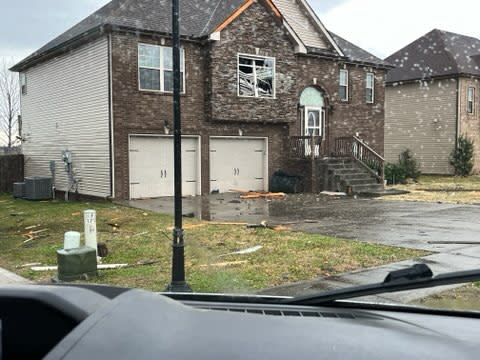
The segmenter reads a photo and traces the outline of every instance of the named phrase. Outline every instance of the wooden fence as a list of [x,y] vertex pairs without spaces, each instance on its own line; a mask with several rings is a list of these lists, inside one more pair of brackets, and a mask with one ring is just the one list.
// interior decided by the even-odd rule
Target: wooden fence
[[13,190],[13,183],[20,182],[24,180],[24,155],[4,155],[0,157],[0,193],[11,193]]

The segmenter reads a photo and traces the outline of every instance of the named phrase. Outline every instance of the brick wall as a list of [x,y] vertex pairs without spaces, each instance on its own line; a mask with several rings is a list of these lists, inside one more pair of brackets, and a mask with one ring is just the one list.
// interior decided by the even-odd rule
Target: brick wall
[[[182,98],[182,121],[183,133],[187,135],[200,135],[202,140],[202,193],[209,193],[209,136],[238,136],[241,129],[244,136],[269,137],[269,179],[275,170],[287,167],[285,156],[289,135],[300,135],[300,120],[298,103],[301,92],[308,86],[313,85],[313,78],[317,78],[317,84],[324,93],[333,110],[327,113],[327,126],[332,140],[338,136],[353,135],[356,131],[379,152],[383,153],[383,111],[384,90],[382,86],[384,75],[383,70],[373,70],[377,73],[375,105],[366,105],[365,100],[365,68],[350,66],[350,98],[348,103],[340,104],[337,100],[339,64],[333,60],[295,55],[294,46],[283,28],[262,4],[255,3],[221,33],[221,41],[205,43],[184,42],[186,61],[186,93]],[[138,41],[161,45],[161,40],[126,34],[112,34],[112,42],[114,139],[115,143],[115,197],[120,198],[129,198],[128,134],[163,134],[165,123],[172,125],[172,95],[138,90]],[[237,53],[258,54],[276,58],[276,99],[242,98],[237,96]]]

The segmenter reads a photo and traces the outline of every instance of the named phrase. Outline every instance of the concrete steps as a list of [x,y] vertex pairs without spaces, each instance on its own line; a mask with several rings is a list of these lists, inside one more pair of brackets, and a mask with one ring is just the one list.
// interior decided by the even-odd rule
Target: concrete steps
[[379,184],[378,179],[360,164],[349,158],[333,158],[326,160],[325,164],[328,176],[328,182],[324,184],[327,190],[338,191],[346,191],[349,186],[354,193],[374,193],[384,190],[383,184]]

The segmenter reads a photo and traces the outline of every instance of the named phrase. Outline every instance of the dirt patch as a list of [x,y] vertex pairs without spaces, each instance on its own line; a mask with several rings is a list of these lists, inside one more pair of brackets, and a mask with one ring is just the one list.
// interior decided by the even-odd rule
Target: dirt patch
[[456,310],[467,310],[480,311],[480,288],[478,284],[471,284],[466,286],[434,295],[414,302],[413,304],[432,308]]

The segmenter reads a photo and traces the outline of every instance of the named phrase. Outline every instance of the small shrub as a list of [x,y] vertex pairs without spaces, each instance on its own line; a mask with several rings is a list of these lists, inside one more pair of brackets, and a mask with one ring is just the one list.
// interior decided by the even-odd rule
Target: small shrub
[[385,180],[386,178],[388,184],[392,185],[405,182],[406,178],[406,174],[404,169],[398,164],[395,164],[389,163],[385,165]]
[[399,159],[399,166],[404,170],[406,179],[410,178],[416,180],[417,180],[421,173],[420,173],[416,159],[413,156],[410,149],[407,149],[401,153]]
[[473,168],[474,144],[473,142],[462,135],[459,137],[457,147],[452,152],[450,156],[450,163],[454,168],[455,175],[462,176],[469,176]]

